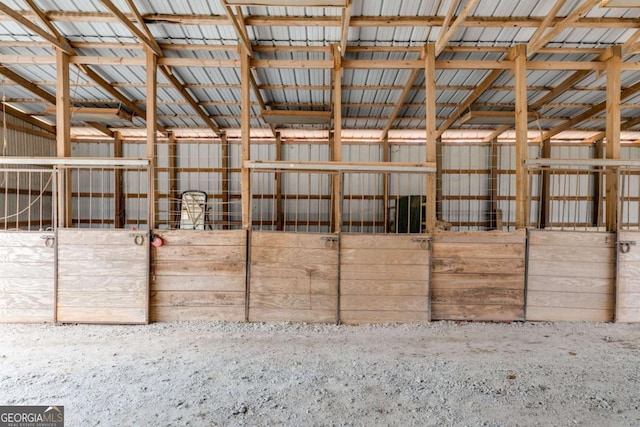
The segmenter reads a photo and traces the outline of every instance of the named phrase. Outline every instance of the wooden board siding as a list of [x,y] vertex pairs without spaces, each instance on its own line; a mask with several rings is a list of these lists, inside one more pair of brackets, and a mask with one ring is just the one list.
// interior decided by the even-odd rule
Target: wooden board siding
[[427,242],[422,243],[414,240],[418,237],[406,235],[341,235],[340,266],[341,271],[340,284],[340,322],[351,324],[397,322],[426,322],[430,321],[429,304],[429,279],[430,253]]
[[[58,322],[77,323],[114,323],[137,324],[148,322],[148,270],[149,242],[145,232],[124,230],[86,229],[59,229],[58,234],[58,277],[57,300],[57,318]],[[145,235],[142,245],[136,245],[134,241],[135,235]]]
[[438,232],[434,233],[431,302],[432,320],[458,320],[503,321],[524,320],[525,267],[526,235],[523,230],[514,232],[491,231],[485,232]]
[[249,321],[293,321],[315,323],[331,323],[336,321],[337,309],[338,258],[338,242],[333,243],[326,240],[336,237],[330,235],[281,232],[260,232],[256,231],[251,233],[250,269]]
[[40,232],[0,232],[0,322],[27,323],[52,322],[55,320],[54,299],[54,256],[55,248],[46,246],[44,237],[53,236],[53,232],[44,233]]
[[616,309],[616,321],[621,322],[640,322],[640,232],[636,231],[621,231],[618,239],[622,242],[634,242],[636,245],[629,245],[627,253],[619,252],[619,263],[617,284]]
[[611,233],[535,230],[530,232],[529,243],[528,289],[526,314],[527,320],[542,321],[612,321],[614,306],[615,244],[615,234]]
[[246,259],[246,231],[240,230],[211,231],[195,230],[157,230],[153,232],[163,239],[164,245],[158,248],[151,247],[151,260],[152,264],[150,314],[152,321],[208,320],[213,321],[243,321],[245,317]]

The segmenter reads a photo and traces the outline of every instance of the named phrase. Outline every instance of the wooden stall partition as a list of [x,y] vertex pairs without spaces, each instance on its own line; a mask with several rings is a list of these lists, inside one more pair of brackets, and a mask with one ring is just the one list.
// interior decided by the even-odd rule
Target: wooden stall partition
[[154,232],[163,242],[162,247],[152,247],[151,256],[152,265],[151,274],[151,321],[205,320],[216,321],[243,321],[245,317],[246,273],[246,230],[155,230]]
[[615,239],[615,233],[593,232],[531,230],[529,238],[529,250],[526,319],[534,321],[612,321],[614,312]]
[[616,322],[640,322],[640,231],[621,231],[619,234],[619,245],[617,281],[616,292]]
[[26,323],[49,322],[55,321],[55,283],[54,273],[55,241],[53,232],[4,231],[0,233],[0,322]]
[[343,234],[340,241],[340,322],[351,324],[394,322],[428,322],[430,318],[429,296],[430,256],[429,243],[426,236],[415,236],[404,234],[374,235],[365,235]]
[[338,261],[339,236],[328,234],[307,234],[301,233],[252,231],[250,240],[249,301],[249,321],[290,321],[316,323],[332,323],[336,321],[337,313]]
[[116,229],[58,229],[58,276],[57,299],[57,321],[71,323],[148,324],[149,291],[148,287],[149,265],[149,241],[147,232]]
[[511,232],[493,231],[471,232],[436,232],[433,239],[432,296],[431,307],[433,320],[515,321],[524,319],[526,234],[524,230]]

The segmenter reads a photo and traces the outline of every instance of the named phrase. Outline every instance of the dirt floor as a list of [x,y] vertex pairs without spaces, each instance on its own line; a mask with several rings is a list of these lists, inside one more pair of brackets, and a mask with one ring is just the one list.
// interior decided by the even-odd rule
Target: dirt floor
[[55,325],[0,325],[0,405],[65,405],[66,426],[222,426],[251,425],[320,426],[325,425],[392,426],[537,426],[640,426],[640,325],[564,323],[553,324],[537,323],[496,324],[437,322],[426,325],[342,326],[291,324],[242,324],[186,322],[145,326]]

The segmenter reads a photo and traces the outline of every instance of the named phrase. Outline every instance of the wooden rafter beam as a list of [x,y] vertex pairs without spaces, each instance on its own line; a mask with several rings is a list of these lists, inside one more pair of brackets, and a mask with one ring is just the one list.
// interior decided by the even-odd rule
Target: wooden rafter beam
[[[145,112],[122,94],[86,65],[79,65],[75,65],[81,70],[92,80],[99,86],[113,96],[125,106],[141,117],[145,117]],[[58,39],[63,44],[69,45],[68,41],[64,37],[47,17],[47,15],[37,6],[33,0],[25,0],[30,9],[35,13],[40,21],[48,28],[52,35]],[[94,122],[90,122],[89,124],[104,133],[111,138],[115,136],[107,127],[102,124]],[[53,100],[47,99],[42,94],[38,94],[44,99],[55,104],[55,96],[53,96]],[[74,49],[70,47],[68,52],[72,55],[76,55]],[[162,131],[166,130],[161,126]],[[31,89],[27,88],[34,93]]]
[[[551,129],[542,136],[542,139],[547,139],[553,137],[559,133],[569,129],[574,126],[583,122],[600,113],[607,108],[606,100],[600,103],[595,105],[591,108],[583,113],[567,121],[556,127]],[[639,92],[640,92],[640,82],[639,82],[631,86],[621,92],[620,99],[623,100]]]
[[[238,49],[243,48],[251,58],[253,55],[253,47],[250,40],[242,12],[241,7],[237,6],[235,14],[232,11],[230,6],[226,4],[226,1],[221,0],[228,17],[232,24],[240,42]],[[252,72],[250,71],[249,73],[251,89],[255,96],[260,106],[261,110],[266,110],[267,106]],[[277,132],[276,127],[272,124],[268,124],[275,138]],[[242,52],[239,50],[239,51],[242,56]]]
[[624,52],[625,56],[633,55],[639,53],[640,51],[640,42],[629,45]]
[[[159,56],[162,56],[162,52],[156,41],[151,39],[144,31],[139,29],[118,7],[113,4],[111,0],[100,0],[103,5],[116,17],[121,24],[128,28],[138,39]],[[130,6],[134,5],[130,2],[128,2]],[[142,21],[141,25],[144,25],[144,21]]]
[[622,54],[626,56],[633,54],[638,52],[638,44],[640,40],[640,29],[637,29],[624,43],[622,46]]
[[460,0],[451,0],[446,16],[445,14],[444,20],[440,28],[437,40],[436,42],[442,42],[445,36],[447,30],[459,5]]
[[528,45],[527,51],[529,56],[537,53],[539,49],[545,45],[576,21],[583,15],[590,11],[600,0],[585,0],[585,2],[574,10],[560,22],[556,24],[548,31],[538,37],[533,43]]
[[585,70],[581,70],[573,73],[568,78],[564,80],[550,91],[546,94],[541,97],[530,105],[530,109],[534,111],[539,109],[552,100],[566,91],[572,88],[579,82],[592,72]]
[[[382,131],[380,140],[383,141],[388,137],[388,133],[401,111],[410,92],[413,90],[414,84],[419,75],[425,70],[423,69],[414,69],[407,80],[405,85],[395,104],[394,109]],[[426,54],[426,47],[420,55],[420,59],[424,61]]]
[[135,22],[137,22],[140,27],[154,47],[153,50],[155,52],[162,52],[161,48],[155,39],[154,35],[152,33],[142,17],[142,16],[135,4],[134,0],[126,0],[128,6],[131,11],[135,17]]
[[[557,0],[556,2],[545,18],[541,24],[534,33],[530,39],[528,45],[531,46],[538,42],[539,39],[543,36],[546,31],[550,26],[555,19],[559,11],[563,6],[567,0]],[[531,56],[533,54],[530,48],[528,51],[528,56]]]
[[[144,22],[141,15],[132,0],[127,0],[128,4],[142,29],[140,29],[123,13],[109,0],[100,0],[116,17],[127,28],[149,49],[160,58],[164,58],[163,52],[156,41],[150,37],[152,34]],[[202,108],[197,101],[187,90],[179,79],[175,76],[174,71],[169,65],[164,65],[159,67],[163,74],[171,84],[181,95],[186,102],[192,107],[207,126],[217,134],[220,134],[220,129],[212,119]]]
[[[50,33],[45,31],[30,21],[14,13],[14,11],[2,3],[0,3],[0,10],[12,17],[17,21],[53,44],[64,52],[69,55],[74,54],[73,50],[65,39],[61,37],[54,25],[47,19],[45,15],[32,0],[25,0],[27,4],[38,17],[41,22],[49,29]],[[57,101],[56,96],[45,91],[27,79],[12,71],[6,68],[2,67],[0,73],[44,100],[55,105]],[[25,121],[45,129],[55,131],[55,127],[47,126],[38,120],[33,118],[27,114],[23,113],[12,107],[6,106],[12,110],[12,115],[18,116]],[[113,132],[108,129],[105,125],[95,122],[86,122],[91,126],[99,130],[109,137],[113,137]]]
[[495,130],[490,134],[483,138],[483,142],[490,142],[496,139],[503,133],[514,127],[511,125],[503,125]]
[[[85,65],[81,65],[80,67],[85,74],[99,86],[133,112],[137,117],[146,118],[146,111],[137,106],[133,101],[128,98],[114,87],[91,68]],[[164,133],[168,130],[162,126],[158,125],[158,130]]]
[[[353,16],[351,20],[351,27],[423,27],[428,26],[437,27],[442,26],[445,19],[441,16]],[[304,27],[341,27],[341,17],[335,16],[324,16],[311,19],[305,16],[273,16],[251,15],[244,17],[248,26],[264,27],[277,26]],[[468,18],[462,23],[461,27],[518,28],[538,28],[545,18],[525,16],[473,16]],[[227,19],[226,15],[192,14],[149,14],[142,17],[147,24],[179,25],[227,25]],[[53,22],[101,22],[112,23],[118,21],[111,13],[105,12],[61,11],[48,11],[45,15]],[[637,18],[604,18],[600,17],[588,18],[583,17],[578,19],[569,25],[570,28],[603,28],[634,29],[638,28]],[[16,11],[27,19],[32,20],[37,19],[34,13],[28,10]],[[553,24],[561,22],[563,18],[555,18]],[[0,14],[0,20],[10,19]],[[127,14],[129,19],[136,19],[132,14]]]
[[56,133],[56,127],[41,121],[33,117],[29,114],[23,112],[8,104],[4,103],[5,104],[0,105],[0,112],[8,114],[33,125],[41,129],[54,134]]
[[[459,70],[463,69],[484,70],[512,70],[514,66],[513,61],[481,60],[436,60],[436,68],[440,70]],[[250,64],[251,68],[310,69],[332,69],[332,60],[289,60],[253,59]],[[418,60],[344,60],[341,65],[346,69],[419,69],[422,62]],[[239,61],[232,59],[209,59],[161,57],[158,61],[159,66],[197,67],[214,68],[237,68]],[[581,70],[604,71],[606,64],[595,62],[571,61],[528,61],[528,70]],[[71,64],[87,65],[140,66],[144,65],[143,57],[80,56],[76,55],[70,58]],[[48,55],[27,56],[23,55],[0,55],[0,63],[11,64],[50,65],[55,63],[55,57]],[[640,71],[640,62],[622,62],[621,69],[624,71]]]
[[12,9],[0,1],[0,11],[31,31],[35,33],[46,40],[59,49],[70,55],[71,49],[67,42],[62,42],[56,37],[35,24],[34,22],[25,17],[19,12]]
[[[554,99],[566,91],[573,88],[582,80],[592,72],[588,70],[581,70],[574,72],[567,78],[548,92],[548,93],[541,97],[530,105],[530,111],[535,111],[540,109],[546,105],[550,101]],[[599,62],[607,59],[609,52],[605,51],[600,54],[596,60]]]
[[6,67],[2,66],[0,69],[0,74],[25,89],[47,102],[55,105],[56,101],[56,96],[48,92],[41,88],[37,85]]
[[239,14],[240,15],[234,14],[231,6],[227,4],[226,0],[220,0],[223,8],[227,16],[228,20],[234,28],[240,44],[241,44],[250,57],[253,57],[253,51],[251,42],[246,31],[243,18],[241,18],[240,8],[236,9]]
[[[258,84],[258,89],[263,90],[299,90],[330,91],[330,85],[304,85],[286,84],[282,85]],[[403,90],[404,85],[344,85],[342,90]],[[240,84],[195,83],[183,85],[188,89],[208,89],[212,88],[223,89],[240,89]],[[437,86],[437,90],[447,90],[472,91],[475,89],[476,85],[453,85],[441,84]],[[112,87],[132,88],[135,87],[140,88],[144,87],[144,83],[140,82],[111,82]],[[605,91],[605,87],[595,86],[573,86],[571,89],[575,91]],[[547,86],[531,85],[528,90],[535,91],[551,91],[555,87]],[[513,90],[513,85],[492,85],[488,90],[502,90],[509,91]],[[51,87],[55,86],[55,82],[51,81],[38,81],[33,83],[39,86],[46,87]],[[95,82],[79,82],[74,85],[77,87],[96,87]],[[170,83],[159,83],[157,88],[171,88]],[[413,90],[425,90],[422,86],[418,85],[414,85]],[[5,84],[13,84],[10,81]]]
[[[235,52],[239,49],[237,44],[214,45],[178,43],[159,43],[160,48],[164,51],[198,51],[221,52]],[[295,53],[299,52],[308,53],[323,53],[330,56],[330,48],[323,46],[281,46],[252,46],[254,52],[274,53]],[[115,49],[142,50],[144,46],[137,42],[74,42],[68,41],[73,49]],[[422,48],[418,46],[347,46],[346,50],[351,53],[372,52],[382,52],[386,53],[393,52],[412,52],[419,53]],[[559,47],[547,47],[539,49],[539,53],[558,54],[600,54],[605,48]],[[446,46],[444,52],[475,53],[480,52],[491,53],[506,53],[509,48],[497,46]],[[35,41],[0,41],[0,47],[21,47],[46,48],[50,46],[49,42]]]
[[[627,120],[621,123],[620,128],[621,131],[628,131],[639,125],[640,125],[640,117],[635,118]],[[606,132],[599,132],[584,141],[590,143],[594,143],[606,137]]]
[[[258,85],[252,72],[250,72],[250,79],[251,87],[253,92],[256,97],[258,104],[260,107],[261,111],[267,110],[268,108],[261,93]],[[278,136],[277,135],[277,130],[274,125],[269,123],[268,125],[272,132],[274,137]]]
[[347,49],[349,31],[351,19],[352,11],[352,0],[346,0],[346,4],[342,11],[341,18],[341,31],[340,52],[343,58],[346,53]]
[[202,108],[199,104],[190,94],[180,81],[171,70],[166,67],[159,67],[162,73],[187,102],[196,112],[200,118],[204,121],[207,126],[217,134],[221,132],[220,128],[217,125],[211,118]]
[[[5,70],[0,72],[4,75],[41,98],[46,101],[55,104],[56,102],[56,97],[45,91],[33,83],[14,72],[7,69],[2,69]],[[57,39],[61,45],[66,47],[65,53],[71,54],[75,54],[74,50],[69,45],[65,38],[60,34],[55,26],[49,21],[44,13],[35,3],[33,0],[25,0],[26,3],[30,8],[37,15],[39,20],[47,27],[53,37]],[[87,122],[87,124],[97,129],[109,137],[113,137],[113,132],[106,126],[97,122]]]
[[441,53],[446,45],[450,40],[455,32],[460,27],[467,17],[467,16],[471,14],[477,4],[479,0],[467,0],[467,3],[462,11],[445,31],[442,35],[442,29],[440,34],[436,43],[435,50],[436,57]]
[[[454,112],[440,127],[437,133],[437,137],[439,137],[456,122],[463,113],[488,89],[502,73],[504,70],[493,70],[480,82],[476,88],[459,106]],[[505,61],[511,61],[515,56],[515,50],[511,49],[505,58]]]

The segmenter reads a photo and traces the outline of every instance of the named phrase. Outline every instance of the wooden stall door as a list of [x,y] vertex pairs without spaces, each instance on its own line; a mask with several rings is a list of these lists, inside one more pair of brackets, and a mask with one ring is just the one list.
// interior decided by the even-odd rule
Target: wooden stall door
[[559,231],[533,230],[529,236],[529,256],[526,319],[536,321],[612,321],[614,312],[615,239],[615,233]]
[[55,321],[55,275],[54,261],[55,257],[55,245],[54,232],[4,231],[0,233],[0,322],[18,322],[22,323],[51,322]]
[[430,256],[429,243],[425,237],[405,235],[342,235],[340,255],[340,322],[351,324],[393,322],[428,322],[430,318],[429,295]]
[[246,230],[216,230],[212,231],[196,230],[155,230],[154,234],[158,235],[165,243],[159,248],[152,247],[151,258],[152,262],[151,287],[151,321],[199,320],[220,321],[245,321],[246,259]]
[[139,324],[148,323],[148,306],[149,248],[148,233],[139,231],[104,229],[58,229],[58,277],[57,300],[57,318],[58,322],[91,323]]
[[640,322],[640,232],[636,231],[620,231],[618,239],[619,244],[618,265],[616,294],[616,321],[621,322]]
[[338,253],[338,237],[334,235],[253,231],[250,240],[250,256],[249,321],[291,321],[315,323],[333,323],[337,319]]
[[443,320],[511,321],[524,319],[525,267],[526,233],[522,230],[514,232],[491,231],[477,232],[439,232],[434,235],[433,252],[432,301],[432,320]]

